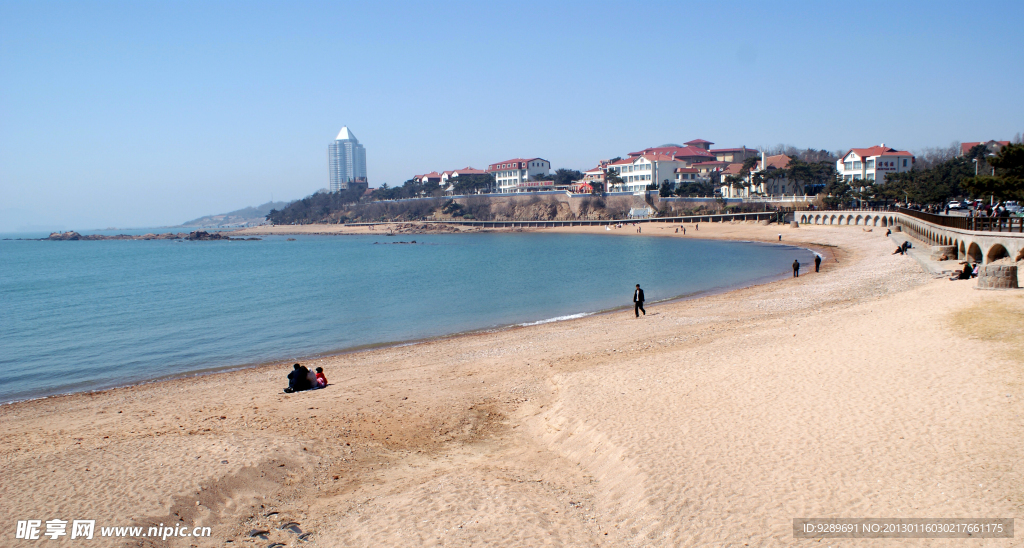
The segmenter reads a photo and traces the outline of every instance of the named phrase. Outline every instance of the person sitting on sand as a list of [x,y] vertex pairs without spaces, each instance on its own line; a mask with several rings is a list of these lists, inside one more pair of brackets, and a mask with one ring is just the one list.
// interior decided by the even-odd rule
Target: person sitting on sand
[[323,367],[317,367],[315,376],[316,380],[316,384],[313,388],[322,388],[326,387],[328,383],[326,378],[323,372]]
[[963,268],[960,270],[954,271],[954,276],[949,279],[952,280],[960,280],[971,279],[973,272],[974,274],[972,265],[968,262],[962,262]]
[[902,245],[900,246],[898,246],[894,252],[891,254],[904,254],[904,249]]
[[308,384],[308,389],[313,389],[317,388],[317,382],[316,373],[312,370],[304,368],[306,372]]
[[286,393],[290,393],[302,391],[309,389],[310,385],[307,377],[308,371],[305,367],[300,365],[299,363],[295,363],[291,372],[286,376],[289,380],[289,386],[284,390]]

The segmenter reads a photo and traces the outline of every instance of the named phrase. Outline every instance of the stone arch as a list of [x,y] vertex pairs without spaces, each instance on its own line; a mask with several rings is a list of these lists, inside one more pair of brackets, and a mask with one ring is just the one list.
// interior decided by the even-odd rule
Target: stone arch
[[1015,258],[1015,262],[1024,260],[1024,247],[1022,247],[1018,252]]
[[848,216],[847,214],[846,224],[849,225],[854,223],[852,223],[853,219],[853,215],[851,214],[850,214]]
[[[858,215],[855,220],[855,224],[857,225],[861,225],[862,223],[863,221],[863,217],[860,215]],[[866,222],[863,223],[864,224],[866,224]]]
[[886,217],[883,216],[882,219],[882,227],[888,227],[889,225],[888,221],[887,221]]
[[821,224],[821,215],[819,214],[820,215],[816,215],[814,220],[814,224]]
[[879,226],[879,217],[877,216],[876,215],[873,219],[873,226]]
[[829,220],[828,224],[836,224],[836,216],[834,215],[833,214]]
[[1004,258],[1009,257],[1009,253],[1006,248],[1002,245],[997,243],[991,246],[986,256],[985,262],[988,263]]
[[807,224],[807,219],[806,215],[801,215],[800,219],[800,223],[803,224]]
[[972,242],[967,248],[966,253],[967,259],[973,262],[980,263],[983,258],[981,249],[977,243]]
[[966,250],[965,245],[963,241],[960,241],[958,251],[958,258],[961,259],[965,259],[966,257]]

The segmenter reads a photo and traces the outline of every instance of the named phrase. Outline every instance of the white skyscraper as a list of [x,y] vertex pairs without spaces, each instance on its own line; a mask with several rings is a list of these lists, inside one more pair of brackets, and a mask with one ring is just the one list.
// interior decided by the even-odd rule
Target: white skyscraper
[[358,183],[365,186],[367,182],[365,149],[347,127],[342,128],[335,140],[329,145],[328,154],[329,158],[330,188],[332,192],[349,189],[352,183]]

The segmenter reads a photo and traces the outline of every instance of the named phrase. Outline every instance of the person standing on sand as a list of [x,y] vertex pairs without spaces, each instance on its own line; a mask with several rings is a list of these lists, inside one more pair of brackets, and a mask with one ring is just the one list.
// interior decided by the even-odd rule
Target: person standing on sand
[[644,292],[638,283],[636,286],[633,298],[634,304],[634,311],[637,318],[639,318],[642,311],[645,316],[646,312],[643,305],[645,299]]
[[782,242],[781,241],[782,237],[781,233],[779,234],[778,235],[778,241]]
[[820,255],[816,254],[814,259],[815,269],[815,273],[819,272],[819,268],[822,260]]
[[794,260],[793,267],[793,277],[799,277],[799,272],[800,264],[798,260]]

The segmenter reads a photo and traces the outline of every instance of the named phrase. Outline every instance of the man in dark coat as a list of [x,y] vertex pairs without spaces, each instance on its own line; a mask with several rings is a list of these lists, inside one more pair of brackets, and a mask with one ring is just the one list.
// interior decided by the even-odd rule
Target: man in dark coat
[[816,254],[814,259],[815,269],[815,273],[819,272],[819,270],[821,262],[821,256]]
[[289,385],[285,392],[294,392],[303,391],[309,389],[310,387],[307,376],[308,376],[308,370],[303,366],[297,363],[295,363],[293,369],[287,376],[289,380]]
[[793,277],[799,277],[799,270],[800,264],[798,260],[794,260],[794,262],[792,266],[793,268]]
[[645,316],[646,312],[643,305],[645,299],[644,295],[644,291],[641,289],[639,284],[636,284],[633,301],[634,301],[634,309],[636,317],[639,318],[641,310]]

